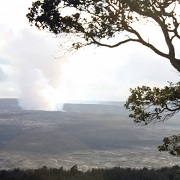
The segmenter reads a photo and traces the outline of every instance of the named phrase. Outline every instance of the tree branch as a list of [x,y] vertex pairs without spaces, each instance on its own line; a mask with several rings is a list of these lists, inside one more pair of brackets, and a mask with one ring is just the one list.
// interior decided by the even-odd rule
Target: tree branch
[[157,54],[161,56],[169,59],[169,58],[168,54],[162,52],[156,48],[156,47],[149,43],[145,41],[137,31],[131,27],[129,27],[126,29],[129,33],[130,32],[134,34],[138,37],[139,41],[138,42],[144,45],[149,48]]
[[91,38],[94,44],[98,44],[97,45],[111,48],[117,47],[123,44],[130,42],[139,42],[139,40],[137,39],[130,38],[119,42],[115,44],[111,45],[112,44],[108,44],[102,43],[94,39],[96,38],[92,37]]

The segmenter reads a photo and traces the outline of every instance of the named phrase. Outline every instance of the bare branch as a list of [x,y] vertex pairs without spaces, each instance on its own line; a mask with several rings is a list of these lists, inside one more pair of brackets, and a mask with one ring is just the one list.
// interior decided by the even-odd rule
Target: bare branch
[[94,44],[98,44],[97,45],[111,48],[114,48],[126,43],[131,42],[139,42],[139,40],[137,39],[130,38],[119,42],[115,44],[110,45],[112,44],[108,44],[102,43],[96,40],[92,37],[91,37]]

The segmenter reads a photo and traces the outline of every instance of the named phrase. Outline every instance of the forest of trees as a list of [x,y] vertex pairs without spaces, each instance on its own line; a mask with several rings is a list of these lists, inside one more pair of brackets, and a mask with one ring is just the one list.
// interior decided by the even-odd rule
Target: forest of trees
[[180,178],[180,168],[179,166],[175,166],[171,168],[151,169],[144,168],[142,169],[135,169],[125,168],[115,167],[111,169],[93,169],[85,172],[77,170],[77,165],[75,165],[69,170],[64,170],[62,167],[58,169],[54,168],[47,168],[46,166],[42,167],[44,168],[31,170],[32,169],[24,170],[19,169],[9,170],[1,170],[0,173],[0,179],[3,180],[179,180]]

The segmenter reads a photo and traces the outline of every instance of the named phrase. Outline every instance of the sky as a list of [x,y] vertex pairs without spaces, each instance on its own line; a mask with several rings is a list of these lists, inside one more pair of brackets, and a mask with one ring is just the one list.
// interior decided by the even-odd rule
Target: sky
[[[179,81],[179,76],[177,72],[171,65],[168,60],[162,58],[156,55],[151,51],[139,44],[134,43],[111,49],[99,47],[86,47],[74,52],[71,56],[68,51],[64,51],[66,47],[62,48],[61,43],[69,40],[57,37],[52,34],[40,31],[34,27],[30,26],[26,17],[29,8],[33,0],[0,0],[0,98],[18,98],[20,106],[24,109],[32,109],[51,110],[60,109],[63,103],[73,101],[125,101],[130,93],[129,88],[144,85],[161,87],[168,85],[168,81],[175,82]],[[156,41],[161,49],[165,48],[159,38],[158,31],[149,30],[149,27],[142,27],[144,33],[151,32],[154,38],[152,42]]]

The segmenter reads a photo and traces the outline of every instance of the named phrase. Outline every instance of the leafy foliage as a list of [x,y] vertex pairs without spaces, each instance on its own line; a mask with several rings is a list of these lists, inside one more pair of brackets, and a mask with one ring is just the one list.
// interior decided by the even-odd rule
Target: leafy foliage
[[[176,83],[177,84],[170,83],[170,85],[163,88],[156,88],[158,87],[151,88],[146,86],[138,87],[134,89],[131,89],[131,94],[125,104],[126,109],[127,109],[133,112],[133,113],[129,115],[130,117],[134,119],[135,123],[140,123],[144,125],[146,125],[152,122],[164,121],[171,117],[176,113],[180,111],[180,82]],[[174,135],[169,137],[165,137],[163,141],[164,144],[158,147],[160,151],[166,151],[175,156],[180,156],[180,134],[178,135]]]
[[[154,51],[157,54],[165,58],[168,58],[176,69],[180,70],[179,59],[176,58],[174,40],[179,40],[180,36],[179,32],[180,14],[178,10],[180,1],[178,0],[105,0],[107,1],[101,0],[36,0],[29,9],[29,13],[26,15],[30,23],[40,29],[46,29],[55,34],[63,34],[61,33],[75,34],[85,40],[83,43],[79,42],[73,43],[73,48],[78,48],[86,45],[93,44],[110,47],[116,47],[122,44],[130,42],[138,42]],[[148,23],[148,22],[159,27],[166,43],[168,51],[164,52],[157,48],[154,44],[149,42],[148,38],[144,39],[140,31],[135,28],[137,24]],[[113,37],[122,32],[124,32],[124,38],[113,44],[111,43],[103,43],[103,39],[108,39]]]
[[125,105],[126,109],[127,109],[133,112],[129,117],[134,118],[135,123],[141,123],[146,125],[153,121],[155,122],[159,121],[163,121],[171,117],[176,113],[180,111],[180,82],[175,84],[171,83],[170,82],[170,86],[166,86],[163,88],[159,88],[157,87],[151,88],[147,86],[138,87],[134,89],[130,89],[131,94],[128,99]]
[[164,144],[158,147],[159,149],[159,151],[168,151],[171,155],[176,156],[180,156],[180,134],[178,135],[173,135],[169,137],[165,137],[163,141]]

